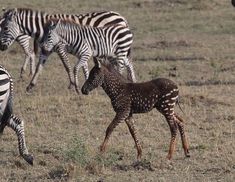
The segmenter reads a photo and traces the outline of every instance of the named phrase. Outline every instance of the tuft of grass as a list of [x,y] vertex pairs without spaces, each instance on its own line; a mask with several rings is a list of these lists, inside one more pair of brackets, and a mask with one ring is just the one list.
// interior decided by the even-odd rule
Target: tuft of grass
[[94,160],[100,165],[107,167],[115,165],[118,161],[122,160],[123,156],[123,154],[121,154],[121,153],[117,151],[111,151],[113,150],[109,151],[106,155],[106,156],[99,155],[99,154],[94,157]]
[[115,165],[119,161],[123,159],[123,154],[118,151],[110,151],[105,153],[105,155],[97,154],[93,156],[91,154],[87,148],[83,140],[80,138],[76,136],[77,137],[73,137],[71,144],[69,145],[67,150],[65,150],[64,154],[66,159],[71,161],[79,165],[89,173],[92,174],[100,174],[103,170],[104,167],[109,167]]
[[65,155],[67,159],[71,160],[76,163],[78,163],[83,167],[84,167],[88,164],[90,160],[88,155],[88,151],[84,143],[80,138],[76,137],[74,137],[72,141],[72,144],[70,148],[69,146],[69,149],[65,151]]

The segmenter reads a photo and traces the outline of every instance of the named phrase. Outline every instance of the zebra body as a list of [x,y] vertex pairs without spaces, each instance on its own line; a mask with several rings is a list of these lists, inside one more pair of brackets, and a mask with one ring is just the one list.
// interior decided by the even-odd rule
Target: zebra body
[[[30,61],[30,75],[33,75],[35,71],[35,51],[30,48],[30,43],[29,41],[31,37],[28,35],[21,35],[17,37],[16,40],[22,48],[25,54],[25,60],[21,68],[20,77],[23,78],[23,74],[25,73],[26,69],[27,66]],[[2,22],[6,19],[4,18],[0,18],[0,31],[1,33]],[[5,50],[8,48],[3,46],[0,46],[0,50],[4,51]],[[34,45],[36,45],[35,43]]]
[[[126,19],[118,13],[111,11],[94,12],[85,14],[74,15],[62,14],[48,14],[44,12],[28,9],[16,8],[14,9],[10,9],[5,12],[3,16],[5,19],[2,26],[2,30],[0,36],[0,49],[6,49],[16,40],[18,36],[27,35],[35,38],[36,42],[40,42],[44,34],[44,27],[46,22],[51,19],[65,19],[70,20],[77,24],[84,25],[94,26],[99,27],[108,26],[112,24],[117,24],[125,26],[128,26]],[[39,75],[48,57],[51,53],[40,51],[39,61],[36,70],[30,83],[26,90],[30,90],[36,83]],[[57,47],[56,51],[61,59],[66,70],[68,74],[70,82],[70,87],[73,83],[71,69],[65,47]],[[85,74],[88,74],[88,68],[84,67]]]
[[[72,23],[68,21],[56,20],[50,20],[45,28],[45,32],[43,40],[41,45],[44,50],[50,52],[58,47],[63,46],[67,47],[67,51],[78,57],[78,61],[74,68],[74,78],[76,91],[78,92],[78,72],[80,68],[87,64],[87,62],[90,58],[90,57],[111,59],[117,63],[120,73],[125,65],[128,72],[131,77],[132,81],[135,82],[135,77],[132,64],[128,59],[130,53],[131,45],[133,41],[133,35],[128,27],[124,27],[120,25],[116,25],[104,27],[100,27],[80,26],[76,24]],[[88,79],[88,74],[86,76]]]
[[30,164],[32,165],[33,163],[33,157],[32,155],[28,153],[28,150],[26,146],[24,131],[24,124],[23,120],[22,120],[13,114],[13,82],[11,77],[7,70],[2,66],[0,64],[0,134],[2,134],[4,130],[5,127],[7,126],[11,128],[15,131],[18,138],[19,151],[21,156]]

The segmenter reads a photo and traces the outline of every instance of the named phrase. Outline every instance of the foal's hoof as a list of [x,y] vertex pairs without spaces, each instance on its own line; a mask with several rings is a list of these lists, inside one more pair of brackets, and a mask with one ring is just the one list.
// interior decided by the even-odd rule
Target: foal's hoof
[[34,159],[32,155],[30,154],[24,154],[22,157],[24,158],[26,162],[27,162],[31,165],[33,165],[33,161]]
[[188,150],[185,154],[185,155],[188,159],[190,156],[190,154]]
[[102,144],[99,148],[101,154],[103,154],[105,152],[105,148]]
[[168,160],[171,160],[172,158],[172,156],[168,154],[167,157]]
[[72,82],[71,82],[68,87],[69,90],[74,89],[72,88],[76,85]]

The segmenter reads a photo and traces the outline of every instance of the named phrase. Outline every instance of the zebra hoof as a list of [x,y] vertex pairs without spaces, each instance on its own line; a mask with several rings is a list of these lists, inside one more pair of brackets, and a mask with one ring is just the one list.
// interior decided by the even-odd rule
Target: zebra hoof
[[74,85],[75,84],[70,83],[68,87],[69,90],[73,89]]
[[77,94],[80,95],[80,92],[78,88],[75,88]]
[[32,89],[35,85],[31,83],[26,87],[26,91],[28,92],[32,91]]
[[24,154],[23,157],[25,160],[27,162],[31,165],[33,165],[33,161],[34,159],[32,155],[30,154]]

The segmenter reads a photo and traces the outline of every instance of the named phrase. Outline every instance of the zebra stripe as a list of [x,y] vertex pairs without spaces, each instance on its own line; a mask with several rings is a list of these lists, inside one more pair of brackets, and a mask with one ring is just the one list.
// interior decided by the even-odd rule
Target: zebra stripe
[[19,153],[28,163],[32,165],[33,163],[33,157],[32,155],[28,153],[28,150],[26,146],[24,131],[24,124],[23,120],[22,120],[13,114],[12,108],[13,92],[13,81],[10,75],[6,69],[2,66],[0,64],[0,134],[2,134],[4,130],[5,127],[7,126],[13,129],[16,133],[18,140]]
[[80,26],[69,21],[57,20],[50,20],[44,29],[45,33],[41,43],[42,48],[48,52],[50,52],[54,50],[62,45],[67,46],[71,53],[77,56],[79,60],[78,61],[74,68],[74,78],[76,91],[78,92],[78,82],[77,78],[78,74],[78,70],[88,61],[90,57],[103,58],[108,58],[110,57],[115,59],[121,71],[125,65],[128,72],[131,77],[132,81],[135,82],[135,77],[133,68],[132,64],[128,60],[129,53],[133,39],[133,35],[128,27],[124,27],[120,25],[111,26],[98,28],[96,27]]
[[[30,42],[29,42],[31,37],[27,35],[21,35],[17,37],[16,40],[22,48],[25,54],[25,60],[21,68],[20,77],[23,78],[23,74],[25,73],[28,63],[30,62],[30,75],[32,76],[34,74],[35,70],[35,52],[36,51],[34,47],[33,50],[30,48]],[[1,32],[2,23],[4,22],[5,18],[0,18],[0,30]],[[4,50],[3,51],[7,49],[7,46],[0,45],[0,50]],[[36,45],[35,42],[34,44]]]
[[[41,38],[43,37],[44,33],[43,27],[47,21],[53,18],[66,19],[70,20],[77,24],[101,27],[115,23],[124,26],[128,26],[127,20],[118,13],[111,11],[94,12],[90,13],[77,15],[59,14],[49,14],[39,11],[29,9],[19,8],[10,9],[5,12],[3,16],[4,19],[2,27],[8,27],[8,30],[2,29],[0,36],[0,49],[3,50],[7,49],[19,35],[26,35],[34,37],[36,41],[40,42]],[[36,83],[39,75],[50,53],[41,52],[39,57],[40,57],[36,70],[27,90],[32,88]],[[71,69],[68,59],[67,52],[66,48],[56,50],[63,63],[70,80],[70,87],[73,83]],[[84,68],[84,70],[88,70],[88,68]],[[85,76],[89,73],[85,72]]]

